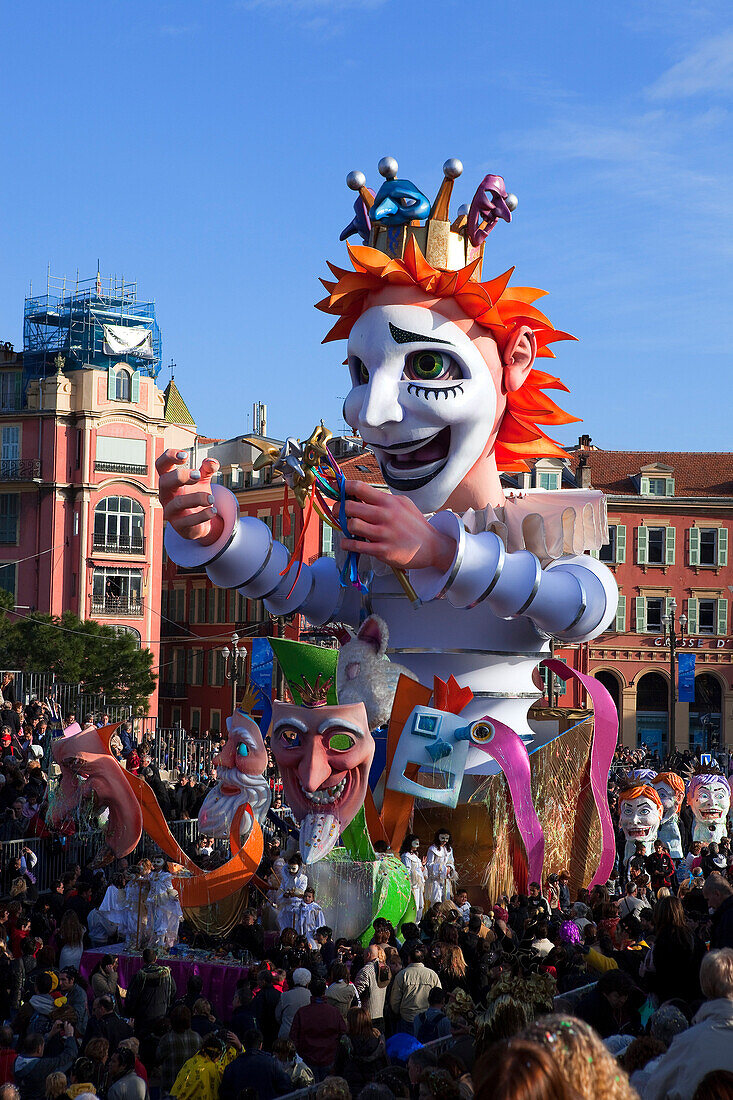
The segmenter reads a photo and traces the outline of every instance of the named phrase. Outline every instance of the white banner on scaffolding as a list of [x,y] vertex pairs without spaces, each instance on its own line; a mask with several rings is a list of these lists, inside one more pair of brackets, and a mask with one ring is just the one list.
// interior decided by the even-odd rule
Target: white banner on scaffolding
[[154,357],[152,341],[152,331],[142,326],[122,326],[105,324],[103,328],[104,332],[104,354],[113,355],[123,355],[130,354],[139,357],[152,359]]

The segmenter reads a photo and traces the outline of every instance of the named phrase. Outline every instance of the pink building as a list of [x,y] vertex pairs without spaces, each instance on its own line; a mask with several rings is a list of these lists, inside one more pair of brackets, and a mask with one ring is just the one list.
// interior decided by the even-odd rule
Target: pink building
[[[60,615],[65,609],[131,634],[153,653],[156,672],[159,660],[163,512],[156,497],[155,459],[168,446],[191,449],[197,429],[173,381],[163,393],[156,384],[160,343],[153,315],[142,325],[131,290],[103,289],[99,279],[69,295],[26,300],[25,353],[0,344],[0,586],[12,594],[20,615],[35,610]],[[150,701],[150,713],[157,714],[157,689]]]

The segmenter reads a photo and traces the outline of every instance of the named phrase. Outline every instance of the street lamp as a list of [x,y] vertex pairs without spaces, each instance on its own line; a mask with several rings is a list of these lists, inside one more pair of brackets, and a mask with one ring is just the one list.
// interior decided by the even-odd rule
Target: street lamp
[[240,650],[239,645],[240,638],[236,632],[231,637],[232,648],[225,646],[221,649],[225,660],[225,677],[232,683],[232,715],[236,709],[237,683],[242,679],[245,667],[246,657],[246,647]]
[[[670,729],[669,750],[674,752],[675,746],[675,704],[677,700],[676,679],[676,666],[675,662],[677,645],[685,638],[687,618],[684,613],[680,615],[676,625],[675,616],[677,605],[673,597],[669,604],[669,611],[662,616],[662,634],[663,644],[669,646],[670,652],[670,668],[669,725]],[[675,629],[678,624],[679,632]]]

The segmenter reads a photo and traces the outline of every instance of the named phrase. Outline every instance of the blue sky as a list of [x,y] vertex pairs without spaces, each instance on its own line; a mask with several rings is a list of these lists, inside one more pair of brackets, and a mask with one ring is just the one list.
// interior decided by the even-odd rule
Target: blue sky
[[[350,218],[353,198],[343,180],[356,167],[378,186],[377,160],[387,154],[397,157],[401,173],[432,197],[447,156],[461,157],[465,171],[453,195],[467,202],[485,172],[501,173],[520,200],[514,222],[498,226],[487,245],[486,278],[516,264],[518,282],[547,288],[546,308],[556,325],[578,335],[580,343],[560,345],[555,367],[572,392],[564,400],[599,445],[609,448],[731,450],[730,348],[733,218],[730,100],[733,87],[733,17],[726,1],[631,0],[627,5],[519,0],[510,5],[431,0],[107,0],[103,3],[38,1],[3,6],[3,196],[0,235],[0,340],[22,341],[22,308],[29,281],[42,290],[49,261],[53,272],[93,276],[99,256],[103,273],[136,278],[142,295],[156,298],[166,360],[176,360],[176,379],[204,435],[228,436],[247,429],[253,400],[268,403],[270,433],[308,435],[319,416],[336,429],[347,384],[343,345],[320,345],[329,320],[313,309],[327,261],[345,259],[337,235]],[[558,436],[571,443],[579,432],[572,424]]]

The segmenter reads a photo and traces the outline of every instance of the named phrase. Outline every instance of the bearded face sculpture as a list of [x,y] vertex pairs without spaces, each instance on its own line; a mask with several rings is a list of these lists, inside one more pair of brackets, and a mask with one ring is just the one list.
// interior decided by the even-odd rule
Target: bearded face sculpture
[[627,840],[625,857],[629,858],[634,854],[636,843],[643,843],[645,855],[649,855],[657,836],[662,817],[662,803],[655,789],[647,785],[638,785],[622,793],[619,800],[619,823]]
[[698,774],[692,776],[686,797],[694,816],[693,840],[708,843],[712,841],[719,842],[726,833],[726,817],[730,808],[730,785],[727,779],[719,774]]
[[[267,754],[261,732],[255,722],[238,708],[234,715],[227,719],[228,738],[225,746],[213,760],[217,768],[217,785],[206,795],[198,816],[199,830],[202,834],[220,838],[228,838],[232,821],[238,808],[248,801],[258,822],[263,823],[270,805],[271,795],[269,784],[264,775],[267,765]],[[243,825],[247,826],[248,818],[244,817]]]
[[311,707],[294,705],[276,701],[273,705],[271,744],[273,753],[282,777],[285,798],[300,826],[300,851],[306,865],[322,859],[335,845],[340,835],[364,803],[375,746],[363,703]]

